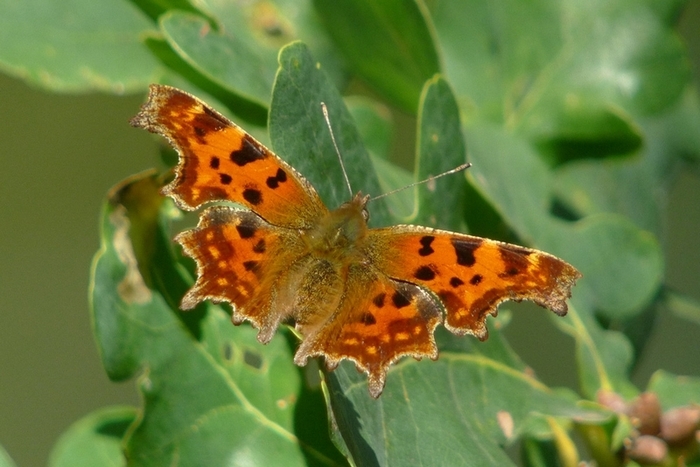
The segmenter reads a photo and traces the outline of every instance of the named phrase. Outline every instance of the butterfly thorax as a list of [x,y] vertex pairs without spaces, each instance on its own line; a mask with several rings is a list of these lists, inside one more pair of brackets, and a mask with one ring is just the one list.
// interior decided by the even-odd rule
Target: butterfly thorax
[[357,193],[352,200],[329,212],[311,229],[305,232],[304,239],[311,253],[318,258],[334,262],[344,262],[350,260],[358,255],[358,248],[366,236],[368,215],[365,206],[369,197]]

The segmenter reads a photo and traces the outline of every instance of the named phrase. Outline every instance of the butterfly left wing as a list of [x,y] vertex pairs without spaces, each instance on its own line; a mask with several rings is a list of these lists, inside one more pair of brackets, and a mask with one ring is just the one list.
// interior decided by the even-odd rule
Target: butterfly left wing
[[456,335],[471,334],[482,340],[487,339],[486,319],[487,315],[496,313],[497,305],[506,300],[530,300],[563,316],[568,311],[566,301],[571,295],[571,288],[581,275],[574,267],[562,260],[544,252],[483,238],[412,225],[401,225],[392,227],[369,230],[365,250],[372,264],[389,277],[413,283],[428,288],[441,300],[446,311],[445,326]]
[[177,149],[180,158],[176,171],[176,178],[163,189],[163,193],[171,197],[181,208],[191,210],[211,201],[231,201],[247,206],[271,224],[296,229],[310,227],[328,211],[309,182],[281,159],[238,126],[197,98],[181,90],[168,86],[151,84],[148,100],[130,123],[134,126],[162,135]]
[[304,365],[309,357],[324,356],[328,368],[333,370],[342,359],[353,360],[359,369],[367,374],[370,394],[375,398],[379,397],[384,387],[387,370],[392,363],[404,356],[437,358],[438,352],[433,333],[435,328],[442,320],[442,311],[435,298],[420,287],[388,278],[373,268],[363,264],[354,264],[349,268],[342,298],[338,306],[326,321],[315,326],[296,326],[305,337],[295,356],[295,364]]

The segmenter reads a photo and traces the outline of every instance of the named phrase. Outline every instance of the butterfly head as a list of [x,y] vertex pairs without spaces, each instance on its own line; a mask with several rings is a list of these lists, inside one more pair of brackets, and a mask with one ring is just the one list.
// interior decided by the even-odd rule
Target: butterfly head
[[357,193],[352,200],[331,211],[313,228],[304,233],[304,237],[306,242],[313,254],[320,258],[324,258],[331,261],[337,260],[341,261],[354,253],[358,244],[366,235],[369,214],[365,206],[371,197]]

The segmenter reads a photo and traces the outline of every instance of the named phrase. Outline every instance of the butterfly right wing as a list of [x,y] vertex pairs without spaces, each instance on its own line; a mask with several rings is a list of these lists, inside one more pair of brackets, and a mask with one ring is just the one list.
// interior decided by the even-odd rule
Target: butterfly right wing
[[581,275],[574,267],[562,260],[544,252],[488,239],[413,225],[400,225],[379,229],[371,229],[368,233],[365,253],[375,267],[390,277],[425,287],[438,297],[446,310],[445,325],[450,331],[458,335],[471,334],[482,340],[487,338],[486,319],[487,315],[496,313],[497,307],[501,302],[508,300],[529,300],[549,309],[562,317],[567,311],[567,300],[571,295],[571,288]]

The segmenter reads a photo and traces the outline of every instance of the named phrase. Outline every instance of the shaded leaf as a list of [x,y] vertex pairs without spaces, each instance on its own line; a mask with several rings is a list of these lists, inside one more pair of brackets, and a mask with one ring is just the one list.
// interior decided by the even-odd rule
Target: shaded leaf
[[639,137],[627,114],[659,112],[676,101],[688,82],[689,72],[682,45],[666,22],[667,8],[653,9],[643,2],[622,0],[581,4],[546,0],[532,4],[508,0],[489,2],[447,0],[428,3],[444,56],[446,75],[452,83],[464,112],[471,116],[505,123],[510,128],[515,128],[529,139],[556,145],[560,150],[601,141],[618,148],[633,148]]
[[425,16],[426,12],[420,1],[386,0],[378,3],[370,0],[350,1],[315,0],[314,4],[328,31],[357,74],[389,100],[407,112],[415,113],[423,83],[440,70],[439,60],[430,25]]
[[663,296],[663,306],[680,318],[685,319],[696,324],[700,324],[700,303],[690,297],[671,291],[666,291]]
[[691,376],[678,376],[662,370],[658,370],[651,377],[647,390],[655,392],[664,411],[676,407],[700,404],[700,378]]
[[[403,465],[418,462],[424,465],[512,465],[500,447],[508,441],[499,420],[504,411],[512,419],[515,436],[525,435],[531,425],[531,411],[581,420],[601,420],[605,417],[592,411],[576,408],[575,397],[555,393],[526,375],[503,364],[478,354],[455,353],[443,350],[437,362],[404,360],[390,370],[386,389],[380,399],[375,401],[368,396],[366,384],[357,381],[356,372],[351,368],[340,368],[329,375],[330,400],[339,428],[357,465]],[[428,427],[441,427],[435,431]]]
[[2,445],[0,445],[0,467],[16,467],[16,465]]
[[132,92],[143,88],[163,71],[141,43],[139,35],[153,29],[148,20],[128,2],[95,2],[88,0],[73,0],[58,2],[39,0],[16,1],[2,0],[0,6],[0,68],[7,73],[24,79],[38,86],[58,92],[84,92],[96,90],[117,93]]
[[245,35],[238,31],[232,34],[228,30],[220,31],[214,30],[206,19],[193,14],[174,11],[161,17],[160,25],[164,35],[170,44],[186,62],[213,82],[234,92],[244,98],[264,107],[267,106],[276,68],[276,50],[255,47],[245,40]]
[[126,460],[122,448],[122,441],[129,427],[137,417],[137,410],[132,407],[109,407],[100,409],[84,417],[72,425],[61,437],[53,449],[48,463],[49,467],[101,467],[126,466]]
[[[334,209],[351,198],[344,179],[332,140],[321,110],[321,102],[325,103],[328,109],[330,121],[340,154],[343,158],[352,190],[367,193],[377,193],[381,192],[369,155],[362,144],[358,131],[337,90],[310,54],[309,49],[302,43],[298,42],[285,47],[280,53],[280,66],[275,83],[270,114],[270,135],[274,151],[280,155],[313,184],[328,207]],[[390,220],[383,200],[372,202],[370,223],[387,224]]]
[[[459,111],[455,98],[449,85],[442,77],[436,76],[425,84],[419,105],[416,166],[416,181],[421,181],[453,169],[466,162],[466,151],[461,129]],[[464,173],[460,172],[421,184],[415,189],[416,195],[415,215],[406,220],[414,223],[458,231],[464,229],[463,215],[466,209],[466,182]]]

